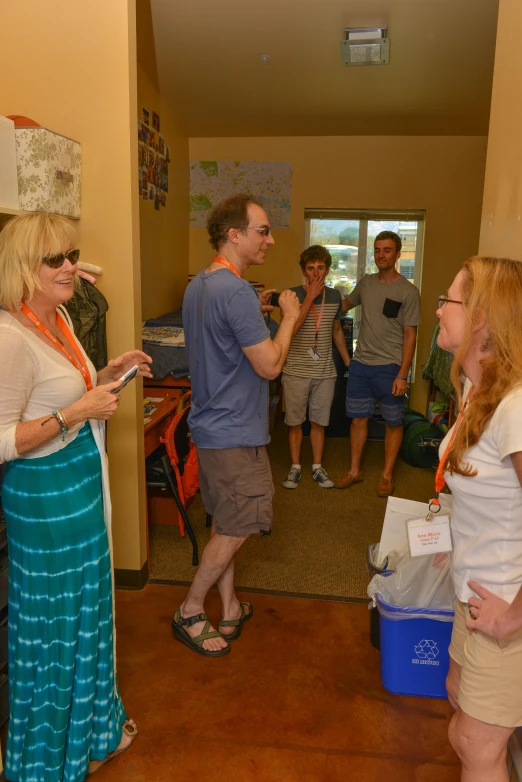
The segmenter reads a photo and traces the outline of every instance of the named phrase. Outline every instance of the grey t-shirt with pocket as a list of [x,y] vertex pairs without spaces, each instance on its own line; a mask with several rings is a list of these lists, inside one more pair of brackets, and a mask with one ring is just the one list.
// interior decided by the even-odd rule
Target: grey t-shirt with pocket
[[366,274],[360,279],[353,291],[349,294],[348,299],[353,306],[362,305],[362,314],[359,335],[354,359],[364,364],[374,366],[394,363],[402,365],[404,326],[420,326],[420,295],[418,289],[402,275],[392,283],[384,283],[379,280],[379,274]]

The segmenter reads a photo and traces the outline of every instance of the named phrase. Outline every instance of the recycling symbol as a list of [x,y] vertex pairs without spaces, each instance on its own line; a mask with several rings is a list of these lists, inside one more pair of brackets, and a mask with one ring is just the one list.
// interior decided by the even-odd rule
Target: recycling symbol
[[418,658],[423,659],[429,659],[434,660],[438,656],[439,652],[436,641],[424,639],[426,640],[420,640],[419,644],[414,647],[414,651]]

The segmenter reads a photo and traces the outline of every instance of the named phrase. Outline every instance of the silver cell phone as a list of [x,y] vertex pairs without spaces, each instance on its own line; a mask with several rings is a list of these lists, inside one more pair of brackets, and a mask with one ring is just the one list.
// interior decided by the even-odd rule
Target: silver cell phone
[[134,365],[131,369],[126,372],[120,379],[120,386],[112,390],[111,393],[119,393],[137,374],[139,367],[138,365]]

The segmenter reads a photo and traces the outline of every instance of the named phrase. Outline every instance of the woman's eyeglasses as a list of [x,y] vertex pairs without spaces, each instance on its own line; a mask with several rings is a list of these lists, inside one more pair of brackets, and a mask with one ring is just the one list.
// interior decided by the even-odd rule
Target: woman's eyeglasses
[[451,299],[446,296],[439,296],[437,300],[439,309],[443,308],[447,303],[452,303],[463,304],[463,302],[462,301],[454,300]]
[[52,268],[60,268],[64,263],[66,258],[72,264],[77,264],[80,256],[80,252],[79,248],[74,250],[71,250],[65,253],[61,253],[56,255],[47,256],[42,259],[42,262]]

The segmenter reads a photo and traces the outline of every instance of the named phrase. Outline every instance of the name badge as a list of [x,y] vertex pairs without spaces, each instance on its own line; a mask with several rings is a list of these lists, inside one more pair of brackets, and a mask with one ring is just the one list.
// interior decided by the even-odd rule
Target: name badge
[[445,515],[435,518],[431,521],[426,521],[425,517],[407,520],[407,528],[410,553],[412,557],[422,556],[452,551],[452,544],[450,526],[450,519],[448,515]]
[[308,349],[308,353],[312,359],[314,361],[320,360],[318,359],[321,358],[321,354],[316,349],[312,348]]

